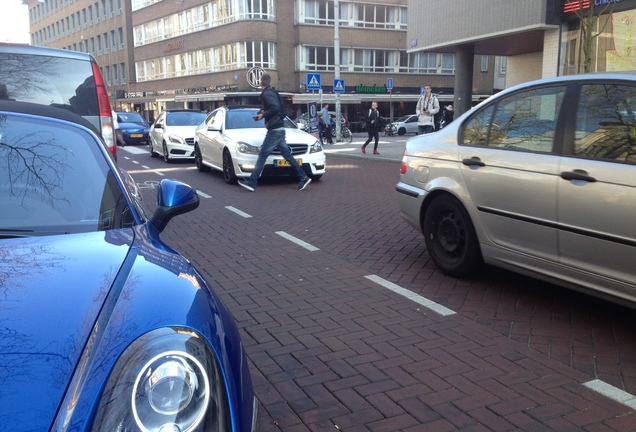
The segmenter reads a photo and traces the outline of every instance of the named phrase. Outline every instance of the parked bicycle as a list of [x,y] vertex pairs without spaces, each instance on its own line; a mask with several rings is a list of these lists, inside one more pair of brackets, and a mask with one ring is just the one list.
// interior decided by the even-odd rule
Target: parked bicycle
[[384,130],[384,136],[393,136],[398,135],[397,126],[391,122],[389,122],[385,125]]
[[342,123],[341,122],[340,136],[339,134],[336,141],[338,142],[342,142],[351,143],[353,138],[351,130],[350,130],[346,124]]

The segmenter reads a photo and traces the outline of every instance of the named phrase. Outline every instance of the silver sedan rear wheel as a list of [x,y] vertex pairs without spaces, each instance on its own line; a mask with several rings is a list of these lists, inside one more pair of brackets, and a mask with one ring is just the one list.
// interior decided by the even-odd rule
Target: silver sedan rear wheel
[[441,195],[433,200],[429,205],[425,213],[423,229],[428,252],[435,264],[446,274],[457,277],[467,276],[475,272],[482,260],[478,240],[473,225],[467,212],[463,206],[456,198],[449,195]]

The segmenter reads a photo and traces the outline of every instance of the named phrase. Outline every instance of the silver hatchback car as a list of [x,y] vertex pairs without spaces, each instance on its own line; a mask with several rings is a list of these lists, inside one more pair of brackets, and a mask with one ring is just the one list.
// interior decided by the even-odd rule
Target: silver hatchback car
[[428,252],[435,263],[444,273],[458,277],[467,276],[479,269],[483,262],[623,303],[636,305],[636,224],[629,219],[636,215],[636,74],[604,73],[561,77],[530,82],[506,90],[486,100],[437,133],[410,138],[407,142],[397,189],[400,209],[405,220],[423,234]]

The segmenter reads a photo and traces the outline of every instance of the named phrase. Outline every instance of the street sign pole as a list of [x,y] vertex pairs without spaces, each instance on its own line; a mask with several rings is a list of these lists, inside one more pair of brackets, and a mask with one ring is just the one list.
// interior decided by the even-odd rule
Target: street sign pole
[[389,93],[389,117],[391,123],[393,120],[393,114],[392,99],[393,79],[394,78],[387,78],[387,84],[386,86]]
[[[334,0],[334,33],[335,75],[335,79],[340,79],[340,52],[339,29],[339,0]],[[340,138],[341,134],[341,130],[340,111],[341,109],[340,92],[335,92],[336,103],[335,106],[336,117],[335,121],[336,125],[336,141]]]

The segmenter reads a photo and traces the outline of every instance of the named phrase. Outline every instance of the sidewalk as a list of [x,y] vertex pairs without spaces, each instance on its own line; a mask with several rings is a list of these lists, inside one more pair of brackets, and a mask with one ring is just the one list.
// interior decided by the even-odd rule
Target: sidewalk
[[416,135],[410,135],[387,137],[381,135],[378,146],[379,155],[373,155],[373,140],[367,147],[366,155],[361,152],[361,147],[368,138],[367,133],[354,133],[352,143],[339,142],[332,145],[325,145],[324,150],[327,155],[333,155],[351,157],[358,157],[378,160],[401,161],[403,156],[406,140]]

